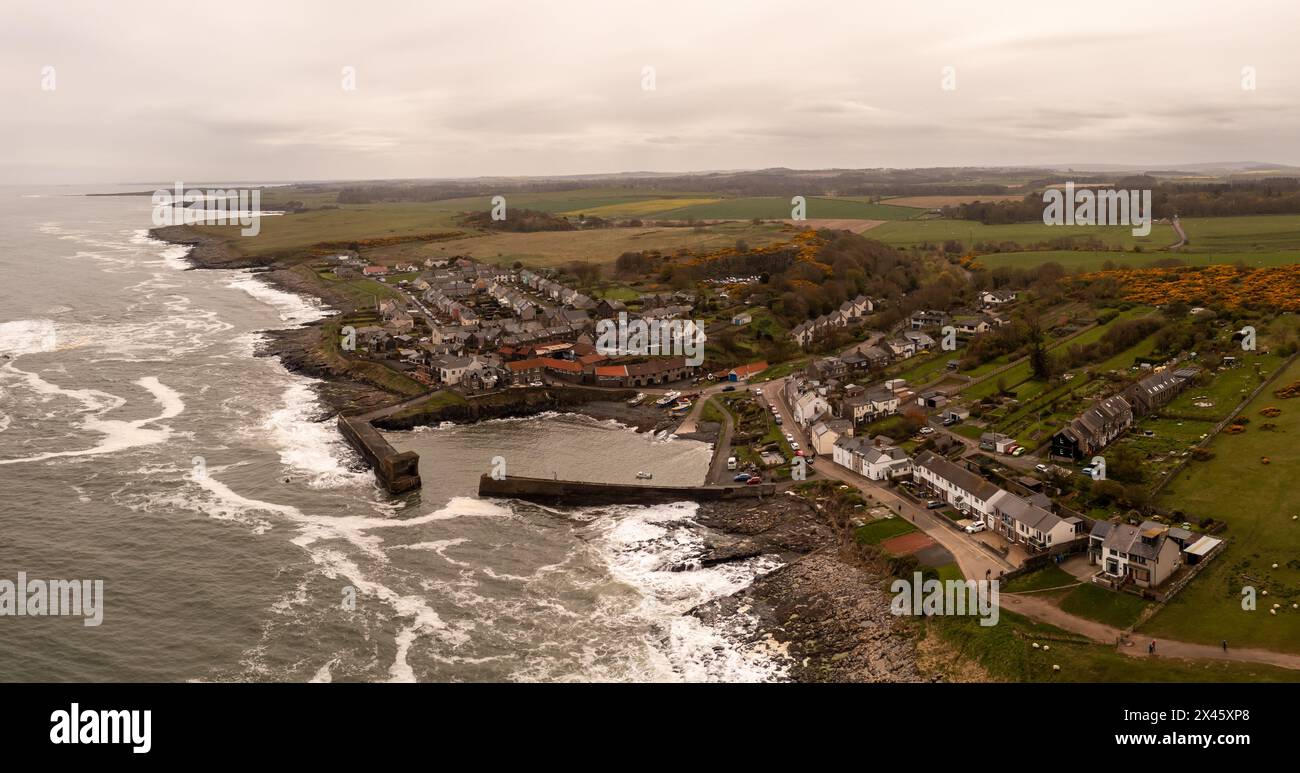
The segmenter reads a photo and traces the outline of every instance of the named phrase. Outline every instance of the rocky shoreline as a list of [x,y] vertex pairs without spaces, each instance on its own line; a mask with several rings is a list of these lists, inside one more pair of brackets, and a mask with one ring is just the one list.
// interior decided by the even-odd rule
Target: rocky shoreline
[[889,598],[882,575],[861,565],[850,552],[841,550],[840,534],[828,519],[801,497],[782,496],[760,503],[702,503],[695,520],[725,536],[708,544],[699,564],[706,566],[775,553],[786,565],[758,579],[741,591],[694,608],[690,613],[707,623],[720,625],[742,613],[757,619],[757,626],[747,626],[749,643],[777,642],[790,659],[789,678],[797,682],[915,682],[935,680],[918,666],[918,630],[889,612]]
[[[288,371],[316,379],[314,390],[328,409],[322,420],[341,413],[362,413],[385,407],[406,398],[351,377],[324,359],[319,350],[321,321],[296,327],[263,331],[263,338],[255,352],[256,356],[276,357]],[[185,259],[194,269],[254,269],[261,280],[279,290],[316,299],[327,307],[344,312],[354,310],[347,297],[331,297],[273,259],[250,258],[232,253],[222,240],[199,233],[185,226],[169,226],[150,230],[149,235],[154,239],[191,248]],[[594,400],[575,394],[562,399],[538,400],[522,399],[515,404],[484,414],[481,418],[530,415],[555,410],[583,414],[598,420],[614,420],[643,432],[671,431],[678,424],[651,405],[629,406],[622,400]],[[438,423],[443,419],[435,418],[427,421],[387,422],[386,429],[407,429],[422,423]],[[449,417],[453,420],[475,421],[479,412],[467,411],[463,417]]]
[[[706,622],[722,623],[741,614],[756,619],[758,624],[746,626],[752,643],[778,642],[790,659],[789,678],[799,682],[933,681],[918,665],[918,630],[890,614],[882,573],[862,565],[844,545],[843,534],[827,516],[801,497],[780,496],[763,501],[701,503],[696,520],[714,533],[698,563],[705,567],[766,555],[778,555],[785,565],[734,594],[697,607],[689,613]],[[321,421],[337,413],[369,411],[393,404],[402,398],[340,372],[319,353],[321,321],[292,328],[265,331],[256,355],[278,358],[285,369],[317,380],[313,387],[327,410]],[[344,311],[352,310],[346,299],[323,297],[318,287],[308,286],[301,276],[272,260],[236,256],[219,240],[179,226],[150,230],[152,238],[191,247],[186,259],[194,269],[255,269],[268,284],[287,292],[316,298],[327,306]],[[628,406],[624,400],[589,400],[561,406],[546,400],[508,407],[511,416],[559,410],[617,422],[644,432],[672,431],[679,423],[651,405]],[[721,427],[707,422],[684,438],[716,443]]]

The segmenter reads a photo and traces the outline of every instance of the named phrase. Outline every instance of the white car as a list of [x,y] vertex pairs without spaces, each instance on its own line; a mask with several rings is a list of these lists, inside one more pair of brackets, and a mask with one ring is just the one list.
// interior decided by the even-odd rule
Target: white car
[[987,529],[985,522],[981,520],[978,520],[971,523],[965,527],[966,533],[971,534],[982,532]]
[[925,426],[920,429],[920,434],[925,435],[929,435],[934,433],[936,431],[931,427]]
[[791,433],[787,433],[786,432],[785,437],[787,441],[793,443],[795,439],[794,435]]
[[795,441],[790,441],[790,445],[793,451],[798,451],[800,448],[799,443]]
[[1045,464],[1038,464],[1035,466],[1035,470],[1040,473],[1045,474],[1049,472],[1049,467]]

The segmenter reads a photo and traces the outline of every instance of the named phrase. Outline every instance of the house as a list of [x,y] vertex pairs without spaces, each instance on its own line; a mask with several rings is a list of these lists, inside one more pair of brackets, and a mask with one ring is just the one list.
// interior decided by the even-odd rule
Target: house
[[902,338],[912,342],[916,353],[932,350],[937,342],[929,335],[918,330],[908,330],[901,333]]
[[900,399],[896,393],[882,386],[877,386],[843,399],[840,406],[840,416],[852,420],[855,424],[873,421],[879,418],[897,413],[899,409]]
[[389,274],[389,268],[381,265],[367,265],[362,270],[363,275],[368,276],[381,276]]
[[1082,537],[1083,521],[1077,517],[1060,517],[1042,506],[1001,489],[990,501],[992,511],[985,520],[989,528],[1005,537],[1008,541],[1022,544],[1035,552],[1067,543]]
[[1089,537],[1089,562],[1101,567],[1098,577],[1118,587],[1130,581],[1140,588],[1155,588],[1168,579],[1182,562],[1182,555],[1178,545],[1169,535],[1169,527],[1150,521],[1145,521],[1138,526],[1125,523],[1095,522]]
[[935,310],[918,310],[911,315],[910,320],[910,325],[913,330],[920,330],[926,328],[943,326],[948,323],[949,318],[947,314],[941,311]]
[[1051,447],[1051,455],[1078,460],[1097,453],[1131,425],[1133,420],[1133,409],[1123,397],[1117,395],[1102,400],[1086,410],[1053,436]]
[[[830,421],[819,421],[811,427],[809,431],[810,439],[809,443],[812,450],[818,455],[833,455],[834,445],[845,433],[840,430],[844,428],[835,428]],[[851,427],[846,428],[851,432]]]
[[465,372],[474,362],[473,358],[453,356],[443,356],[432,363],[431,370],[440,382],[449,386],[459,384]]
[[972,315],[967,316],[958,316],[953,319],[953,325],[958,335],[963,336],[970,336],[983,334],[989,332],[991,325],[988,320],[980,316]]
[[847,364],[840,357],[825,357],[811,362],[806,371],[811,378],[822,381],[827,381],[831,379],[839,379],[846,376],[849,369]]
[[1173,399],[1200,371],[1196,368],[1181,368],[1176,370],[1168,369],[1143,378],[1122,393],[1131,406],[1135,415],[1144,416],[1163,406]]
[[883,447],[874,445],[861,456],[861,473],[866,477],[872,480],[886,480],[913,474],[913,461],[902,449],[894,446]]
[[731,319],[731,324],[737,326],[741,326],[749,324],[752,320],[752,315],[746,312],[742,312],[733,316]]
[[916,346],[914,342],[905,338],[900,337],[886,341],[885,346],[893,357],[898,358],[906,358],[911,357],[916,354]]
[[1076,459],[1097,453],[1132,424],[1135,419],[1153,412],[1169,402],[1196,377],[1200,369],[1189,367],[1154,373],[1136,382],[1121,393],[1098,402],[1053,436],[1051,455]]
[[981,303],[986,306],[996,306],[1005,304],[1014,301],[1017,296],[1017,292],[1010,290],[993,290],[983,292],[980,297]]
[[805,427],[809,426],[824,415],[830,412],[830,406],[824,396],[815,391],[808,391],[796,399],[792,405],[793,417],[798,424]]
[[913,480],[922,482],[944,500],[962,512],[988,517],[992,512],[991,499],[1002,490],[979,475],[928,450],[918,455],[914,461]]
[[759,361],[734,368],[727,372],[727,380],[733,382],[737,382],[749,379],[768,369],[768,363],[765,361]]

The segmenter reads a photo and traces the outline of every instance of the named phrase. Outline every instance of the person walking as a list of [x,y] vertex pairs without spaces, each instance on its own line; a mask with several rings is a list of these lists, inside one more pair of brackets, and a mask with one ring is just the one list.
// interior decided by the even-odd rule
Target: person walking
[[1225,638],[1222,642],[1222,649],[1225,654],[1228,650],[1228,646]]

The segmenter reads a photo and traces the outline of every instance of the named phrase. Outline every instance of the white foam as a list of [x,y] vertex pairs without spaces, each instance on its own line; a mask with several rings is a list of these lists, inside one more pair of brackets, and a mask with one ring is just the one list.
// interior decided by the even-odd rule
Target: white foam
[[303,324],[316,321],[331,314],[313,299],[277,289],[259,280],[254,273],[241,272],[236,278],[227,284],[228,287],[242,290],[255,299],[276,309],[282,321],[294,324]]
[[123,398],[96,390],[68,390],[46,381],[36,374],[22,371],[7,363],[4,370],[24,377],[24,383],[46,401],[61,397],[73,399],[81,404],[81,412],[91,414],[82,420],[81,427],[90,432],[97,432],[104,436],[100,443],[90,448],[70,451],[50,452],[14,459],[0,459],[0,465],[43,461],[56,458],[77,457],[115,453],[127,449],[166,442],[172,436],[172,427],[165,425],[154,427],[148,426],[177,416],[183,412],[185,405],[179,394],[153,377],[144,377],[134,382],[148,391],[162,408],[162,412],[154,417],[132,421],[107,419],[102,416],[126,403]]
[[336,488],[344,486],[371,485],[373,477],[369,472],[349,470],[345,463],[351,453],[332,423],[313,421],[314,416],[320,408],[309,380],[295,378],[294,382],[287,387],[283,394],[284,405],[267,416],[260,426],[278,450],[281,463],[292,470],[310,476],[308,485],[314,488]]
[[28,319],[0,323],[0,353],[15,356],[26,354],[55,351],[57,347],[57,337],[55,321],[48,319]]

